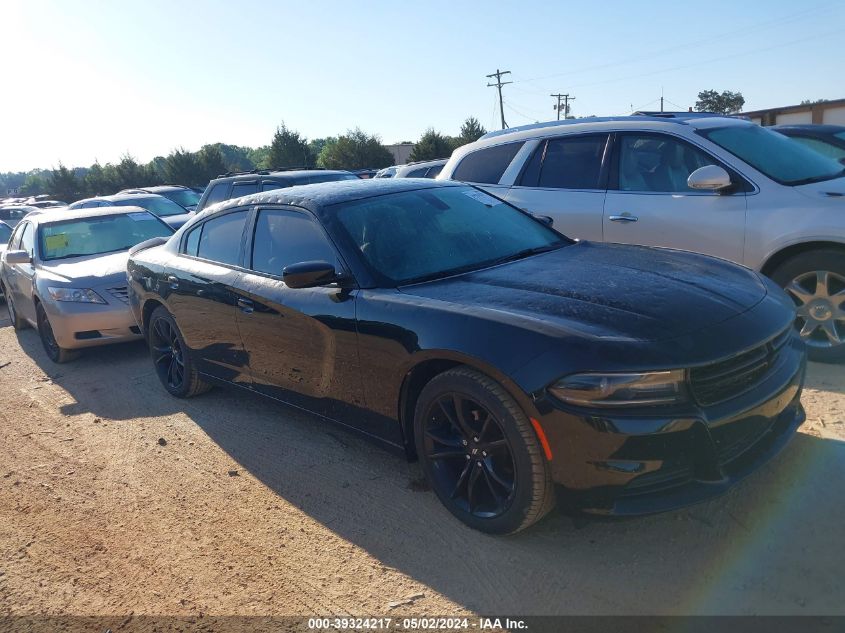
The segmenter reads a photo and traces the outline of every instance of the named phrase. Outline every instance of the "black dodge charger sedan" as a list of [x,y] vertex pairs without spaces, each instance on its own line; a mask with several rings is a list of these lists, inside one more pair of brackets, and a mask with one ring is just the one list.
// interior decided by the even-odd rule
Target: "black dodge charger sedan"
[[806,354],[793,326],[793,304],[776,285],[748,269],[701,255],[670,250],[572,241],[530,215],[477,189],[457,183],[386,179],[332,182],[267,192],[222,203],[196,216],[164,244],[136,246],[128,263],[131,304],[148,341],[154,365],[164,387],[177,398],[197,395],[216,382],[256,392],[352,428],[419,459],[432,488],[453,515],[476,529],[509,534],[531,525],[551,509],[558,497],[585,511],[608,514],[636,514],[671,509],[719,494],[782,448],[805,417],[800,400]]

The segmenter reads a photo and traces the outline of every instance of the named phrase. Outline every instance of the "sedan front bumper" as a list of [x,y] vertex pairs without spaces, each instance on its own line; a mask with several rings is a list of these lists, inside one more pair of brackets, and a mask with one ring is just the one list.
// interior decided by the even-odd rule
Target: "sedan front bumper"
[[75,349],[136,340],[142,338],[141,331],[136,324],[129,305],[122,303],[94,304],[70,302],[42,301],[56,341],[60,347],[67,349]]
[[779,362],[764,379],[747,391],[722,403],[707,407],[690,407],[654,415],[632,415],[626,412],[597,415],[568,407],[549,397],[537,407],[543,413],[541,422],[553,451],[551,466],[554,481],[562,487],[562,500],[567,505],[589,513],[613,515],[635,515],[667,511],[703,501],[726,492],[730,487],[756,470],[784,447],[806,417],[800,399],[806,365],[803,344],[794,335],[782,352]]

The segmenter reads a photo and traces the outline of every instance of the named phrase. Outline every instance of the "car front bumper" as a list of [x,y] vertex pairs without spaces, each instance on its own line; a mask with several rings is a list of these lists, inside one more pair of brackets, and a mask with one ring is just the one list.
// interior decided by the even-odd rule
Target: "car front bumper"
[[686,410],[654,415],[608,414],[598,415],[566,407],[549,397],[539,404],[540,420],[553,454],[551,465],[554,482],[561,486],[561,496],[565,505],[590,513],[621,516],[662,512],[697,503],[721,494],[757,469],[782,449],[806,418],[800,399],[806,366],[803,344],[794,336],[778,367],[747,392],[711,407],[691,407]]
[[135,321],[129,305],[121,303],[95,304],[68,302],[44,301],[43,304],[56,340],[59,346],[66,349],[76,349],[137,340],[143,337]]

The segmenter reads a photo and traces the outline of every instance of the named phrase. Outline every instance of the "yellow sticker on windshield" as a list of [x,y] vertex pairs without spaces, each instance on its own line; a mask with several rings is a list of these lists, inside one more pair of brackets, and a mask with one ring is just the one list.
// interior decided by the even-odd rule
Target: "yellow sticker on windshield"
[[68,247],[69,242],[66,234],[59,234],[55,235],[46,236],[45,240],[46,248],[50,250],[54,250],[66,248]]

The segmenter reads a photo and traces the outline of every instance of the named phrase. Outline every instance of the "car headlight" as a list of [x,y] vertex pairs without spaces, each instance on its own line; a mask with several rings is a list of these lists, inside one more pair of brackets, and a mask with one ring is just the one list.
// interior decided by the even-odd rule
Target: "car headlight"
[[80,288],[48,287],[48,291],[52,299],[56,301],[104,304],[107,302],[101,296],[91,289]]
[[562,401],[577,405],[609,407],[622,407],[663,405],[681,402],[687,399],[687,394],[684,369],[664,371],[628,373],[590,373],[574,374],[561,379],[550,388],[550,392]]

